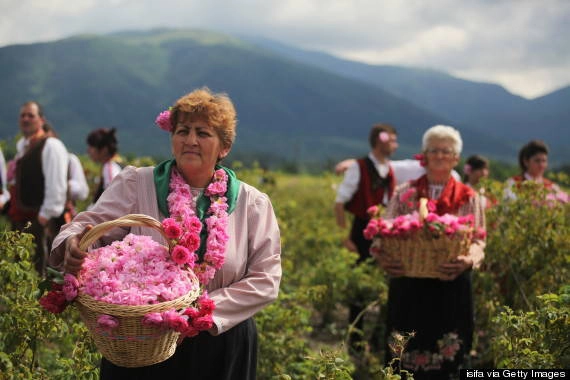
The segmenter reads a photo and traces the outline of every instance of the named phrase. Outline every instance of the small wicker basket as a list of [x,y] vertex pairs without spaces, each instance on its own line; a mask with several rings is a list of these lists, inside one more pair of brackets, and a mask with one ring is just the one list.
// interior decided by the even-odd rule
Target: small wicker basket
[[404,276],[408,277],[427,278],[440,278],[441,273],[438,269],[439,265],[448,262],[452,259],[468,253],[470,240],[467,234],[464,238],[450,238],[444,235],[443,236],[435,237],[425,230],[420,230],[412,236],[407,238],[380,238],[380,244],[382,253],[394,258],[401,260],[405,272]]
[[[175,352],[179,333],[173,330],[146,326],[141,323],[143,316],[148,313],[155,312],[161,312],[173,309],[182,309],[188,307],[199,296],[200,288],[197,277],[193,275],[192,280],[194,285],[189,293],[176,299],[156,304],[136,306],[112,304],[98,301],[88,295],[80,293],[75,301],[82,319],[91,333],[97,347],[104,357],[116,365],[124,367],[143,367],[161,362],[172,356]],[[149,227],[158,230],[164,235],[160,222],[151,217],[140,214],[129,214],[115,220],[102,223],[96,226],[85,234],[79,243],[79,249],[85,250],[107,231],[113,227],[134,226]],[[119,326],[111,332],[100,329],[97,324],[97,320],[100,314],[111,315],[119,321]]]
[[[444,234],[440,235],[435,235],[424,228],[417,231],[411,236],[402,238],[398,237],[393,237],[375,238],[376,244],[381,247],[382,253],[387,255],[392,258],[401,260],[404,270],[404,277],[429,278],[441,278],[442,274],[437,268],[442,264],[448,262],[456,257],[468,254],[471,238],[471,233],[466,233],[461,236],[449,237]],[[427,204],[427,198],[420,198],[419,203],[419,219],[423,224],[428,213]]]

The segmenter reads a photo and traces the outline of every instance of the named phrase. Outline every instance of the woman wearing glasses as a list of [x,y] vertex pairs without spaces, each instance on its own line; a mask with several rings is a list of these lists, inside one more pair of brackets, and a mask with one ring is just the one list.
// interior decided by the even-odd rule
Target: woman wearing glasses
[[[386,330],[388,347],[398,333],[415,332],[415,336],[411,339],[403,356],[402,367],[413,372],[415,379],[443,379],[458,378],[458,370],[463,364],[471,349],[474,319],[471,280],[471,269],[479,266],[483,259],[485,242],[482,237],[473,242],[467,255],[460,256],[440,266],[440,279],[404,277],[404,270],[400,260],[392,260],[382,254],[381,247],[372,253],[380,265],[390,276]],[[427,130],[423,136],[422,147],[425,163],[426,174],[417,179],[405,183],[398,187],[387,208],[384,218],[392,218],[417,211],[419,198],[428,198],[432,211],[438,214],[473,215],[476,228],[484,228],[485,220],[479,197],[471,188],[454,179],[451,172],[458,163],[463,141],[458,131],[451,127],[438,125]],[[391,359],[391,353],[387,348],[387,360]]]

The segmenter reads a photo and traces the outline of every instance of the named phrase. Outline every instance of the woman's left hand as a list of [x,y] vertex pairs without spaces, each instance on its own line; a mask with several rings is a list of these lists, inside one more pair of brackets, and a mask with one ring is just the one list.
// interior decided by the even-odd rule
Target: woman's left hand
[[466,255],[462,255],[450,261],[439,266],[439,270],[441,273],[440,279],[447,281],[451,281],[457,278],[461,274],[465,271],[473,266],[473,261],[470,257]]

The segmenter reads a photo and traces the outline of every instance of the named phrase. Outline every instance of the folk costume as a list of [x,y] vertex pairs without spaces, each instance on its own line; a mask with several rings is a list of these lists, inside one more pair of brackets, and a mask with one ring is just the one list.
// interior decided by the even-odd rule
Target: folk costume
[[[29,221],[32,225],[24,231],[33,234],[36,247],[34,261],[36,269],[41,276],[45,272],[47,255],[53,239],[64,222],[63,216],[67,190],[67,175],[69,158],[67,150],[61,141],[55,138],[49,137],[34,140],[30,139],[21,139],[17,145],[18,149],[15,166],[15,180],[14,185],[10,187],[10,205],[7,213],[12,225],[12,230],[23,231]],[[49,220],[46,227],[41,226],[37,219],[39,215]]]
[[[225,253],[225,262],[205,288],[215,303],[214,317],[215,331],[201,333],[196,337],[184,339],[170,359],[151,366],[136,368],[118,367],[103,358],[101,368],[101,379],[153,379],[173,376],[197,379],[255,379],[257,336],[253,315],[277,297],[281,275],[280,254],[280,236],[276,218],[269,197],[251,186],[239,181],[230,169],[226,170],[229,177],[227,197],[229,209],[227,233],[229,237]],[[86,225],[114,219],[129,213],[145,214],[162,221],[169,213],[167,201],[170,173],[174,166],[174,160],[168,160],[155,167],[136,168],[129,166],[124,169],[104,192],[91,210],[78,214],[71,224],[65,226],[54,242],[54,249],[63,243],[65,239],[82,231]],[[129,231],[119,228],[111,230],[101,240],[102,245],[121,239],[129,232],[140,235],[152,236],[155,241],[166,244],[161,234],[154,230],[142,227],[132,227]],[[196,198],[196,214],[200,215],[201,204],[210,202],[208,198],[201,195],[203,189],[191,188],[191,192]],[[64,260],[54,251],[50,259],[52,266],[61,266]]]
[[[413,371],[415,379],[443,379],[458,378],[458,370],[464,362],[464,357],[470,353],[474,323],[474,318],[471,270],[467,270],[452,281],[443,281],[438,279],[401,277],[391,278],[389,286],[386,346],[387,362],[392,358],[389,347],[394,333],[417,333],[409,342],[404,354],[402,364],[405,369]],[[417,211],[419,198],[424,197],[435,203],[437,214],[474,215],[475,228],[485,227],[484,210],[475,191],[451,177],[446,184],[431,184],[425,175],[414,181],[411,181],[398,187],[385,213],[384,218],[392,218]],[[470,247],[469,254],[473,261],[473,268],[478,268],[483,259],[484,240],[477,240]],[[416,191],[409,191],[412,187]]]

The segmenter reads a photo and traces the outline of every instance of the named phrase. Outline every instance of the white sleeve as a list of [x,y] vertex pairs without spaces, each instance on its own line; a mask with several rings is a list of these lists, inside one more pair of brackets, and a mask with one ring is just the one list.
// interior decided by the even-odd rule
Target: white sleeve
[[358,161],[355,160],[348,168],[345,173],[344,178],[337,190],[336,203],[345,203],[351,200],[354,194],[357,190],[360,179],[360,171]]
[[7,171],[5,159],[3,155],[1,148],[0,150],[0,182],[1,184],[0,205],[4,205],[10,198],[10,195],[7,189]]
[[70,196],[72,200],[84,200],[88,197],[89,193],[89,187],[86,180],[83,168],[79,159],[76,155],[69,153],[69,175],[68,184],[69,188]]
[[61,141],[55,138],[48,138],[42,152],[42,171],[45,179],[44,190],[44,200],[39,212],[39,215],[47,219],[60,216],[64,210],[67,194],[67,174],[69,159],[69,155],[65,147]]
[[408,159],[404,160],[394,160],[389,162],[392,167],[396,178],[397,185],[416,179],[422,176],[426,171],[421,165],[419,161],[414,159]]

